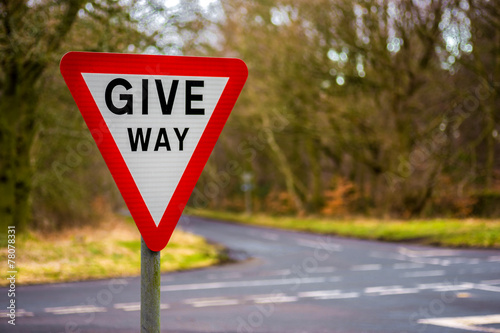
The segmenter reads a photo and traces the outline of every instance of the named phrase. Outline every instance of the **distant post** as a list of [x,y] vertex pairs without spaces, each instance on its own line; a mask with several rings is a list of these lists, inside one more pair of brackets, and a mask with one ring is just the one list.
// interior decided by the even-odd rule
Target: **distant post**
[[147,246],[143,238],[141,236],[141,333],[160,333],[160,282],[161,278],[160,273],[160,251],[151,251]]
[[253,189],[252,182],[253,175],[249,172],[244,172],[242,175],[243,184],[241,188],[244,193],[245,199],[245,208],[246,214],[250,215],[252,212],[251,193],[252,187]]

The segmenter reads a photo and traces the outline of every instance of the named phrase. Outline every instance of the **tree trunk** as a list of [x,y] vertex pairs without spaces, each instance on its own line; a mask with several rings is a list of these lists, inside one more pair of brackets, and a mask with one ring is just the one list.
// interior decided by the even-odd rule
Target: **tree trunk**
[[5,114],[6,115],[4,117],[0,117],[0,229],[0,234],[6,233],[7,227],[14,225],[14,215],[16,199],[15,198],[15,179],[14,164],[12,158],[15,154],[15,138],[13,128],[8,124],[12,124],[12,112],[6,113],[4,106],[4,101],[3,98],[0,102],[0,112]]
[[273,152],[277,162],[279,168],[283,175],[285,179],[285,183],[287,191],[290,196],[292,200],[296,210],[301,214],[305,212],[304,204],[299,195],[296,188],[298,185],[295,179],[293,172],[287,159],[284,153],[277,143],[271,128],[269,120],[267,114],[264,114],[263,119],[263,127],[266,134],[267,143]]
[[36,116],[33,110],[36,106],[36,97],[33,93],[33,89],[25,86],[21,89],[17,89],[13,94],[5,94],[0,101],[0,112],[3,116],[0,119],[0,221],[0,234],[9,226],[16,226],[17,230],[21,231],[25,229],[31,216],[31,200],[30,196],[33,175],[31,161],[31,150],[36,133],[35,122]]
[[306,143],[306,148],[308,153],[310,169],[309,171],[311,179],[311,190],[309,199],[309,203],[308,207],[310,211],[317,212],[322,206],[324,201],[323,199],[322,186],[323,184],[321,176],[321,169],[319,151],[319,143],[315,140],[311,138],[307,138]]
[[493,177],[494,164],[495,156],[495,139],[493,136],[493,131],[495,127],[495,122],[493,114],[490,107],[488,105],[486,108],[486,123],[485,125],[487,133],[486,140],[486,155],[485,186],[486,190],[492,189]]

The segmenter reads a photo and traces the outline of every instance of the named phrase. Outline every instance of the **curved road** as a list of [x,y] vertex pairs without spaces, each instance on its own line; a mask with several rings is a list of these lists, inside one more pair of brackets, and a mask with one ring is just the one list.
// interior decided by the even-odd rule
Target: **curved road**
[[[373,332],[500,332],[500,251],[443,249],[428,247],[356,240],[232,224],[184,216],[178,224],[182,229],[199,234],[230,249],[232,255],[241,259],[238,263],[185,272],[177,272],[162,275],[161,299],[162,305],[161,332],[274,333]],[[139,332],[140,279],[131,278],[47,285],[19,286],[16,294],[17,314],[15,327],[7,323],[6,310],[7,289],[1,288],[0,332]]]

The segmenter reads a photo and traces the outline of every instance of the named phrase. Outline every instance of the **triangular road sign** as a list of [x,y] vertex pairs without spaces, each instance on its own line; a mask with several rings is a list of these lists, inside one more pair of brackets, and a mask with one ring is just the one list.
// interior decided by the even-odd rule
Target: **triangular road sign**
[[153,251],[159,251],[166,246],[197,181],[206,163],[248,76],[247,66],[239,59],[102,53],[80,52],[69,52],[61,60],[60,69],[72,95],[148,247]]

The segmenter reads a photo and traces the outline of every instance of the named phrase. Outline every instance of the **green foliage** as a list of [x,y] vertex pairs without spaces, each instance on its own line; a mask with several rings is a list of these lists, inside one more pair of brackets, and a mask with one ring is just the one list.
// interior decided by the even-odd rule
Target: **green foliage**
[[[406,217],[432,215],[468,216],[472,212],[473,194],[484,187],[495,188],[499,187],[497,155],[498,143],[497,117],[493,114],[500,101],[495,83],[500,76],[498,43],[492,42],[500,35],[499,4],[485,1],[449,2],[435,0],[426,2],[321,0],[307,1],[232,1],[220,1],[221,15],[211,23],[204,21],[207,29],[219,33],[215,49],[202,48],[204,54],[241,57],[248,64],[250,76],[210,162],[212,172],[204,174],[198,185],[198,193],[206,193],[210,183],[217,181],[227,164],[236,161],[241,167],[240,174],[230,175],[229,185],[220,185],[214,198],[206,196],[205,205],[214,208],[221,207],[222,198],[240,198],[241,172],[253,171],[255,180],[254,207],[273,212],[346,214],[339,202],[337,212],[332,211],[332,189],[328,188],[333,179],[341,178],[352,183],[357,191],[357,203],[347,213],[365,213]],[[283,209],[278,193],[287,192],[287,209]],[[257,195],[263,186],[267,187],[265,196]]]
[[[164,52],[174,54],[241,57],[249,67],[249,79],[191,199],[192,206],[242,210],[246,207],[241,189],[243,173],[252,173],[252,205],[255,210],[293,214],[323,214],[333,216],[362,213],[378,216],[466,216],[474,214],[498,215],[486,197],[478,197],[475,193],[499,190],[497,109],[500,104],[498,82],[500,78],[500,7],[498,2],[478,0],[460,1],[321,0],[303,1],[279,0],[221,0],[204,8],[195,1],[183,1],[173,8],[159,1],[140,2],[107,0],[85,1],[75,0],[55,1],[2,1],[0,10],[0,224],[36,227],[54,229],[96,221],[110,210],[117,210],[124,204],[58,71],[59,59],[68,50],[119,52]],[[337,179],[343,179],[352,189],[330,185]]]
[[131,15],[135,8],[133,3],[127,4],[111,0],[94,1],[69,0],[68,1],[13,1],[0,3],[0,147],[0,222],[2,230],[8,225],[16,225],[20,232],[28,226],[49,229],[60,228],[99,219],[101,215],[118,204],[116,190],[74,103],[59,73],[58,64],[63,54],[70,50],[121,52],[132,49],[139,52],[154,44],[154,34],[141,31],[138,23]]

